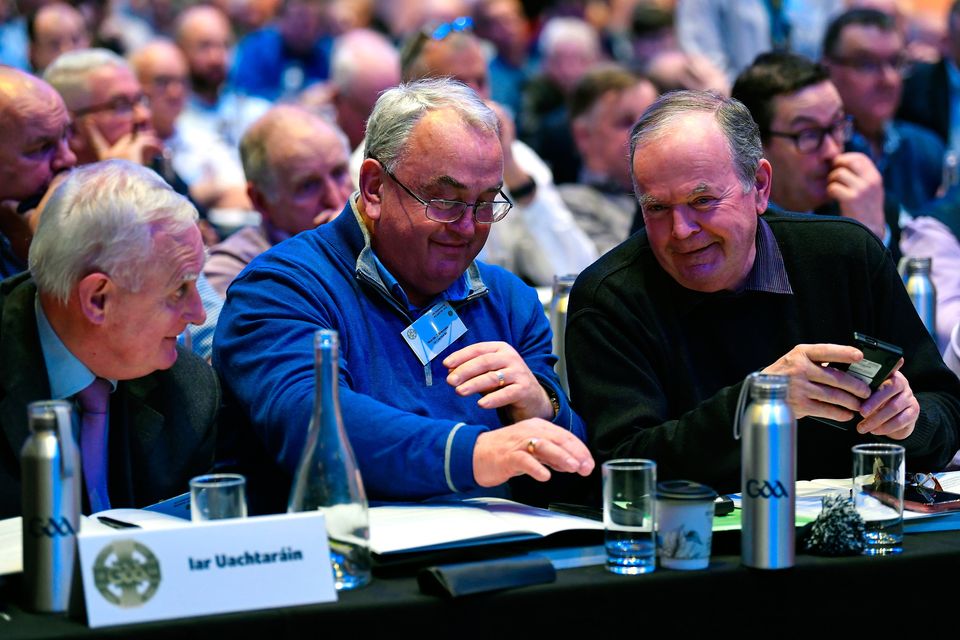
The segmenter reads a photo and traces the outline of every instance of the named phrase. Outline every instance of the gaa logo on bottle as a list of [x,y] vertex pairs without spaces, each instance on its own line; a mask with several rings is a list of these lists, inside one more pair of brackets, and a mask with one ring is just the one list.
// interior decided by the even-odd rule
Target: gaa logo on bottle
[[31,536],[35,538],[39,538],[43,536],[50,538],[63,537],[68,537],[76,535],[76,531],[69,521],[64,515],[59,518],[50,517],[45,519],[40,517],[35,517],[30,519],[28,525],[28,530]]
[[762,481],[752,479],[747,481],[746,486],[746,493],[749,498],[762,498],[766,499],[773,498],[784,498],[789,497],[789,493],[782,483],[778,480],[772,483],[766,480]]

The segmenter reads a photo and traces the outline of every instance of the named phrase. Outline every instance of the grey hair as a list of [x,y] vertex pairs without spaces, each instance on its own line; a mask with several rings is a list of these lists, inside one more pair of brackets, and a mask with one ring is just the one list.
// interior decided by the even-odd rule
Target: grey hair
[[73,110],[80,108],[91,92],[90,77],[92,73],[102,67],[109,66],[130,69],[129,63],[122,57],[109,50],[101,48],[93,48],[67,52],[62,54],[48,66],[42,78],[55,88],[63,98],[68,109]]
[[490,131],[499,136],[499,122],[496,115],[473,90],[461,82],[448,78],[429,78],[401,84],[383,93],[377,101],[368,121],[364,157],[378,159],[390,172],[394,171],[406,146],[409,135],[414,127],[427,112],[442,109],[451,109],[458,113],[465,123],[481,131]]
[[553,54],[561,43],[568,42],[576,43],[584,49],[589,49],[600,52],[600,40],[594,28],[584,20],[573,17],[555,17],[550,19],[545,23],[538,40],[538,48],[542,56],[549,57]]
[[721,131],[726,138],[737,176],[745,192],[754,186],[756,181],[756,172],[763,154],[759,128],[748,110],[740,101],[709,91],[684,90],[666,93],[650,106],[633,126],[630,137],[630,162],[632,167],[637,148],[659,139],[666,135],[668,129],[680,119],[693,112],[712,112]]
[[[248,128],[240,141],[239,150],[241,161],[246,179],[259,190],[266,193],[272,197],[276,195],[277,177],[269,157],[269,148],[283,144],[290,126],[301,132],[306,131],[310,125],[327,127],[343,145],[348,158],[352,152],[348,138],[335,122],[324,116],[296,105],[278,105],[270,109]],[[282,136],[279,140],[273,139],[278,133]]]
[[139,290],[150,267],[165,257],[157,255],[155,239],[159,234],[180,235],[197,223],[197,209],[151,170],[127,161],[111,160],[87,165],[73,170],[56,189],[42,213],[38,229],[29,249],[29,268],[39,291],[66,304],[74,286],[87,275],[98,272],[107,274],[121,286],[135,292]]

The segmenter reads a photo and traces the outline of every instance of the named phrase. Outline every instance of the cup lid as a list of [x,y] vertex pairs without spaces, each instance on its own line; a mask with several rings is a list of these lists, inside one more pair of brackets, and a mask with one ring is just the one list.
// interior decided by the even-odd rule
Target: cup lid
[[684,480],[671,480],[657,483],[657,498],[664,499],[690,501],[711,501],[716,499],[717,495],[716,491],[709,487],[694,481]]

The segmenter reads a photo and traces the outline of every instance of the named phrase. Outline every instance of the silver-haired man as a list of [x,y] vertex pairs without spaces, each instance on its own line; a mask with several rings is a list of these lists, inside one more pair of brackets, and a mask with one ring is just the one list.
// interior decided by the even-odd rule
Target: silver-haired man
[[474,261],[493,225],[513,207],[503,193],[503,159],[496,116],[472,89],[452,80],[429,80],[402,85],[383,94],[370,117],[359,189],[335,221],[301,234],[257,258],[233,283],[218,329],[214,361],[232,398],[253,425],[243,451],[270,457],[266,469],[276,483],[274,509],[288,494],[289,479],[303,448],[313,397],[313,334],[319,328],[337,329],[341,336],[340,398],[344,421],[369,493],[379,499],[424,497],[454,493],[505,493],[507,479],[525,474],[543,482],[553,470],[588,475],[594,464],[583,442],[584,424],[571,410],[554,373],[550,330],[534,291],[506,271]]
[[195,208],[148,169],[123,161],[108,161],[74,170],[56,189],[45,208],[28,254],[30,271],[0,284],[0,432],[0,517],[16,516],[20,511],[19,452],[27,435],[26,404],[43,399],[75,399],[82,424],[78,437],[83,465],[85,511],[144,506],[185,491],[189,478],[208,469],[213,459],[214,419],[219,403],[219,389],[211,368],[195,356],[177,348],[177,338],[189,323],[203,323],[205,314],[195,285],[204,257]]
[[[908,465],[926,472],[944,467],[957,449],[960,414],[960,384],[941,361],[936,347],[913,309],[894,266],[880,240],[854,220],[766,211],[773,177],[770,163],[763,158],[759,130],[742,103],[710,93],[676,92],[663,96],[636,122],[631,135],[631,166],[646,228],[596,262],[578,280],[572,293],[566,337],[571,393],[591,428],[593,450],[599,459],[640,456],[657,460],[660,477],[696,479],[724,492],[739,488],[740,448],[731,428],[743,378],[756,370],[790,376],[789,400],[796,418],[816,417],[848,422],[844,430],[811,419],[799,421],[798,478],[841,477],[849,473],[850,446],[859,442],[893,440],[906,447]],[[855,363],[864,355],[850,345],[855,331],[901,346],[905,356],[898,370],[873,391],[861,380],[826,363]]]

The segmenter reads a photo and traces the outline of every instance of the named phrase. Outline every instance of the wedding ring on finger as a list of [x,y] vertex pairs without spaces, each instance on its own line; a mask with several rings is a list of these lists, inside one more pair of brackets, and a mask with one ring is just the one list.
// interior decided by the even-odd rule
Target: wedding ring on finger
[[529,438],[526,448],[529,454],[534,455],[536,452],[537,445],[540,439],[537,438]]
[[502,370],[499,370],[494,372],[497,378],[498,384],[497,383],[498,388],[505,386],[505,377]]

